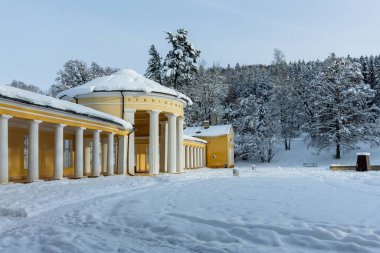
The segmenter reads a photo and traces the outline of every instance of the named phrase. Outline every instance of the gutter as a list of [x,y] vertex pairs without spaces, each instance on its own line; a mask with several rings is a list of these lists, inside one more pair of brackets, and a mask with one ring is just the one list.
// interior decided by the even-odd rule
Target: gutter
[[121,117],[124,121],[124,116],[125,108],[124,107],[125,103],[123,102],[125,102],[125,98],[123,92],[124,91],[120,91],[120,92],[122,99],[122,117]]
[[130,174],[129,171],[128,164],[129,166],[129,160],[130,146],[130,142],[129,135],[133,133],[134,131],[135,133],[135,129],[136,129],[134,124],[132,124],[132,131],[129,132],[127,136],[128,140],[127,151],[127,174],[131,176],[134,176],[134,174]]

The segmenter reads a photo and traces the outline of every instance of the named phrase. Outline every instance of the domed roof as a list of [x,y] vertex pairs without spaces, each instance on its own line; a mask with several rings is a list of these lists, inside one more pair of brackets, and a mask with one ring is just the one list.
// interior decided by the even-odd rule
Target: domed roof
[[191,99],[185,95],[176,91],[173,89],[166,87],[139,74],[135,71],[130,69],[122,69],[110,75],[106,76],[99,77],[84,84],[67,90],[62,92],[57,95],[58,98],[62,98],[66,96],[71,97],[75,97],[79,95],[83,95],[91,93],[95,91],[100,92],[102,91],[107,92],[113,91],[138,92],[154,93],[168,95],[177,97],[186,101],[188,105],[191,105],[192,103]]

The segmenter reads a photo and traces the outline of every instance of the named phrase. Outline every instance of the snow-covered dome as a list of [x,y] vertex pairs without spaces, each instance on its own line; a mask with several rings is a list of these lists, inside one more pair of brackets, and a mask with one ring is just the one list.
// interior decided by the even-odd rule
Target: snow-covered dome
[[110,75],[106,76],[99,77],[84,84],[67,90],[62,92],[57,95],[58,98],[62,98],[66,96],[74,98],[79,95],[83,95],[91,93],[95,91],[100,92],[121,91],[125,91],[153,93],[168,95],[177,97],[186,101],[188,105],[191,105],[192,103],[191,99],[185,95],[176,91],[173,89],[164,86],[158,83],[147,78],[133,70],[129,69],[122,69]]

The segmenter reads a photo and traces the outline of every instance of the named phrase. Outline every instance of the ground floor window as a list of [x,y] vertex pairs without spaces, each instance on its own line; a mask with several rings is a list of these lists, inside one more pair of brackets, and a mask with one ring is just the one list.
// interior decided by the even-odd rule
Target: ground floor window
[[29,137],[30,136],[26,135],[24,137],[24,168],[25,170],[28,169],[29,155]]
[[65,139],[64,142],[64,168],[72,168],[73,156],[73,140],[69,139]]

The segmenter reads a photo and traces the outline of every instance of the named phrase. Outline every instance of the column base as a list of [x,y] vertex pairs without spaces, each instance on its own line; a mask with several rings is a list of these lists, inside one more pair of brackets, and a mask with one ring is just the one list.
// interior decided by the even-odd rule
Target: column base
[[105,177],[103,175],[90,175],[86,177],[90,178],[92,178]]

